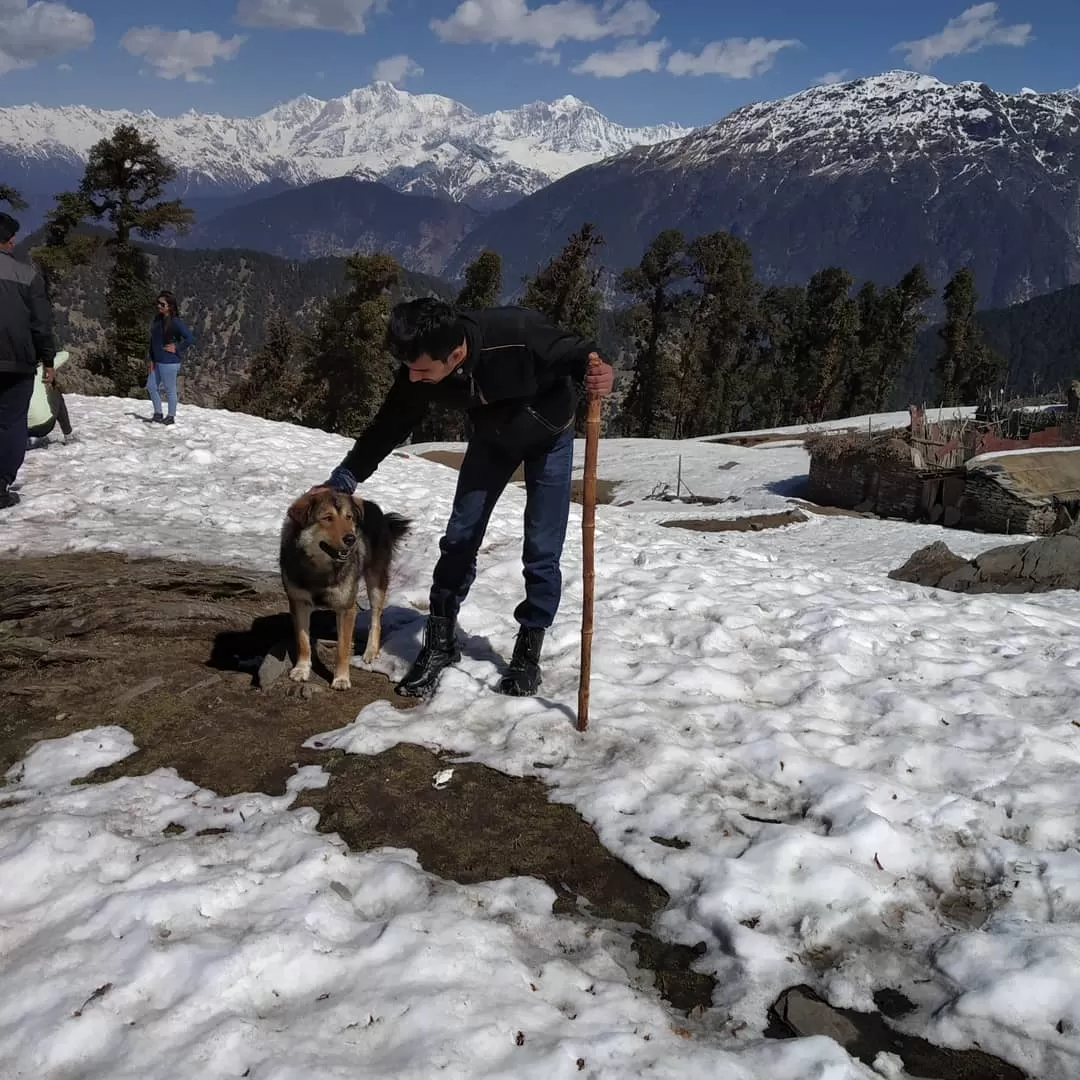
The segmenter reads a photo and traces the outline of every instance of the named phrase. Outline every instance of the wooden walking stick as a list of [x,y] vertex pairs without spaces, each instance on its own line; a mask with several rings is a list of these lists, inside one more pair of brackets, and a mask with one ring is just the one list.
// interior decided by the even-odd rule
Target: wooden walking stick
[[[594,562],[595,519],[598,444],[602,399],[598,394],[590,394],[587,400],[586,429],[586,449],[583,480],[582,544],[583,590],[580,670],[577,720],[577,731],[587,730],[590,690],[592,637],[593,633],[595,572]],[[594,368],[603,362],[595,352],[589,356],[589,368]]]

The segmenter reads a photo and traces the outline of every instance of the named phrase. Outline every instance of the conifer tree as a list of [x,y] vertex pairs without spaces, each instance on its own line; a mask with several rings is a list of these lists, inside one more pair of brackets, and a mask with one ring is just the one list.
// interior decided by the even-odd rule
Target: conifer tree
[[752,391],[753,427],[773,427],[794,424],[802,420],[800,393],[800,364],[806,336],[807,294],[804,286],[778,286],[765,289],[759,302],[759,326],[758,359]]
[[637,266],[626,269],[620,276],[619,286],[633,300],[629,316],[635,344],[634,377],[623,408],[625,434],[646,438],[671,437],[675,435],[680,385],[678,363],[682,351],[677,337],[678,305],[675,288],[687,276],[685,236],[678,229],[667,229],[658,234],[649,245]]
[[497,306],[502,290],[502,260],[499,254],[489,249],[484,249],[466,269],[464,274],[465,282],[456,299],[456,307],[464,309],[476,309]]
[[938,332],[943,344],[937,367],[940,403],[945,407],[977,403],[1004,379],[1006,363],[985,344],[976,316],[978,297],[974,275],[966,266],[957,272],[944,288],[945,322]]
[[522,306],[540,311],[557,325],[585,338],[593,338],[597,332],[601,298],[597,288],[600,272],[593,262],[594,251],[606,242],[591,223],[585,223],[579,230],[571,235],[559,255],[555,256],[526,283]]
[[[101,245],[110,257],[106,293],[107,347],[99,362],[100,373],[110,377],[118,394],[124,394],[144,381],[148,325],[153,313],[153,294],[146,257],[136,245],[136,239],[155,240],[168,231],[184,233],[193,217],[178,199],[167,200],[164,196],[177,171],[162,155],[155,139],[143,137],[134,125],[121,125],[91,148],[84,174],[77,191],[56,196],[56,205],[48,218],[46,245],[37,251],[51,274],[89,260]],[[83,222],[104,225],[108,231],[106,238],[84,233],[76,239],[73,235]]]
[[19,211],[26,209],[28,205],[17,190],[5,184],[0,184],[0,204],[7,204],[12,210]]
[[401,269],[393,257],[382,254],[353,254],[346,262],[347,291],[327,302],[308,347],[300,412],[305,425],[346,433],[359,433],[373,417],[394,380],[395,368],[385,349],[385,336],[391,305],[390,290],[401,282]]
[[279,307],[274,307],[267,322],[265,343],[252,359],[247,378],[235,384],[222,398],[222,408],[279,421],[296,422],[301,416],[300,397],[302,371],[299,362],[296,333],[292,322]]
[[819,422],[833,414],[839,403],[838,398],[843,376],[851,370],[859,345],[858,335],[859,319],[858,304],[849,295],[854,280],[849,272],[839,267],[830,267],[813,274],[807,286],[807,315],[801,373],[803,390],[804,413],[810,422]]
[[751,249],[745,241],[725,231],[698,236],[688,247],[691,276],[700,289],[700,301],[693,318],[698,334],[700,383],[693,398],[697,406],[693,411],[687,434],[710,434],[729,430],[734,424],[739,407],[746,398],[746,381],[756,356],[755,337],[758,291],[753,269]]
[[914,359],[918,333],[927,320],[923,305],[935,294],[923,266],[917,263],[896,286],[884,291],[883,298],[885,313],[881,345],[876,355],[877,367],[871,374],[866,403],[869,412],[883,412],[892,394],[899,374]]

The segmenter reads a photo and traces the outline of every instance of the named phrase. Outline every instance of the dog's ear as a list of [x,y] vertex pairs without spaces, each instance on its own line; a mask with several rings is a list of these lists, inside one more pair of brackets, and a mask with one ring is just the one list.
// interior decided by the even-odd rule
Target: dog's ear
[[355,518],[358,523],[362,522],[364,518],[365,508],[364,500],[358,495],[351,496]]
[[318,496],[318,489],[312,489],[294,501],[288,509],[288,518],[298,526],[305,526],[311,522]]

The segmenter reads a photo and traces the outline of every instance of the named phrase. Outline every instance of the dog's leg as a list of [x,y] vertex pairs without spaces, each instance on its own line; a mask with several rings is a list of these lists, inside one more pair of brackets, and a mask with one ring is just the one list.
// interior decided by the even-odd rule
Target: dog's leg
[[298,682],[305,682],[310,678],[312,666],[310,624],[313,607],[300,599],[290,596],[289,600],[291,613],[295,631],[297,656],[295,664],[288,674],[291,680]]
[[369,663],[377,657],[381,648],[381,621],[386,595],[386,575],[377,573],[374,569],[369,569],[364,573],[369,603],[370,620],[366,646],[362,659]]
[[338,690],[347,690],[351,688],[350,669],[350,661],[352,657],[356,614],[355,606],[351,604],[347,609],[337,611],[337,638],[336,667],[331,689]]

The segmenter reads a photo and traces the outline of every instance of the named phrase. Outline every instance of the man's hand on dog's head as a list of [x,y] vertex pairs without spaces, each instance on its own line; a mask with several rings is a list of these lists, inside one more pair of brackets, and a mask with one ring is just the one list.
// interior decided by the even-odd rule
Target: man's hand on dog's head
[[589,354],[589,365],[586,371],[585,388],[588,395],[604,397],[612,392],[614,381],[614,370],[611,364],[603,361],[596,352]]

